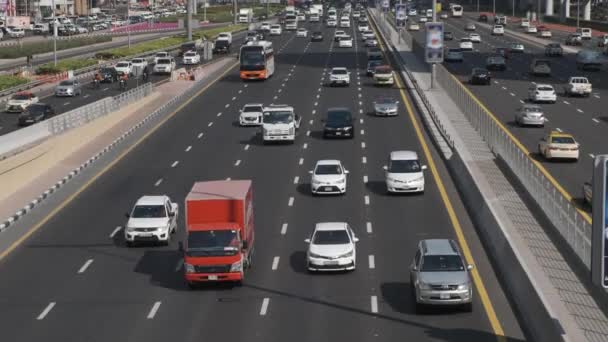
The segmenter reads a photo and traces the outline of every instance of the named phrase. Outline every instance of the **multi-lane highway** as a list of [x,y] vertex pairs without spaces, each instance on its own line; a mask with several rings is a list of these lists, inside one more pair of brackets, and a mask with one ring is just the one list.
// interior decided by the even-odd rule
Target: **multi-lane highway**
[[[466,84],[469,88],[506,126],[533,154],[568,192],[576,198],[582,198],[582,184],[591,179],[593,165],[592,160],[595,155],[607,152],[604,137],[608,122],[604,109],[608,104],[608,80],[605,70],[599,71],[578,70],[576,66],[576,54],[565,53],[563,57],[550,57],[552,73],[550,77],[536,77],[529,74],[531,61],[535,58],[544,58],[544,44],[521,39],[508,34],[501,36],[492,36],[490,30],[478,24],[475,33],[481,34],[482,43],[475,43],[474,52],[465,52],[464,62],[444,63],[450,71]],[[533,83],[553,85],[557,91],[558,97],[557,104],[542,104],[547,121],[544,128],[519,127],[515,124],[514,117],[517,109],[528,101],[528,88]],[[580,158],[578,162],[567,163],[561,162],[548,162],[537,154],[539,139],[550,130],[557,130],[572,134],[580,144]],[[521,54],[512,53],[507,60],[507,71],[494,71],[491,86],[470,86],[468,82],[472,68],[477,67],[485,68],[487,56],[493,55],[497,47],[508,47],[513,42],[522,43],[525,47],[525,53]],[[589,97],[565,97],[562,92],[570,76],[587,76],[593,86],[593,94]],[[461,37],[468,36],[470,32],[464,32],[465,23],[474,21],[466,18],[452,18],[445,20],[446,30],[453,32],[455,40],[446,42],[448,47],[457,48]],[[424,32],[410,32],[418,42],[424,42]]]
[[[400,88],[375,88],[365,74],[366,54],[357,35],[354,48],[338,48],[333,41],[333,30],[323,28],[324,42],[311,43],[309,38],[295,38],[295,32],[273,37],[277,66],[276,75],[264,82],[241,82],[237,68],[230,68],[216,83],[192,101],[44,223],[38,231],[0,262],[0,319],[3,337],[9,341],[60,340],[113,341],[217,340],[252,341],[394,341],[406,338],[419,341],[496,341],[496,334],[504,334],[511,341],[524,340],[523,334],[437,152],[424,133],[415,113],[408,112]],[[184,283],[178,241],[184,237],[184,219],[179,217],[179,231],[169,247],[126,248],[122,237],[125,214],[143,194],[167,194],[183,208],[184,198],[195,180],[253,179],[256,234],[256,255],[243,287],[211,286],[191,292]],[[476,273],[473,313],[442,309],[425,315],[415,315],[409,284],[409,268],[418,240],[429,238],[454,238],[472,255]],[[347,221],[359,236],[357,269],[347,274],[308,274],[305,265],[305,242],[315,223],[323,221]],[[238,109],[250,102],[290,104],[304,118],[294,145],[262,145],[259,129],[238,127]],[[415,149],[428,167],[425,194],[411,196],[388,196],[385,192],[383,167],[391,150]],[[339,158],[350,172],[345,196],[311,197],[308,172],[318,159]],[[322,119],[327,108],[348,106],[356,119],[356,137],[351,140],[322,140]],[[399,117],[392,118],[371,117],[372,99],[387,94],[400,98]],[[351,87],[330,88],[326,85],[331,66],[347,67],[351,72]]]
[[[100,84],[99,88],[94,88],[91,82],[93,76],[89,79],[81,80],[82,86],[82,95],[73,97],[56,97],[53,95],[42,96],[39,101],[43,103],[50,104],[55,110],[56,114],[60,114],[83,106],[94,102],[106,97],[116,96],[122,92],[118,82]],[[0,108],[0,135],[9,133],[20,128],[18,125],[18,113],[9,113],[4,111],[4,108]],[[155,83],[162,82],[168,80],[171,75],[163,74],[151,74],[148,81]],[[128,82],[126,90],[136,87],[142,83],[141,77],[137,78],[131,77]],[[177,57],[177,51],[173,52],[176,62],[176,68],[184,67],[189,70],[197,65],[183,65],[181,57]],[[235,34],[233,51],[237,51],[238,47],[242,44],[244,38],[244,34]],[[224,57],[224,54],[214,55],[214,59]],[[150,72],[154,64],[152,63],[149,66]]]

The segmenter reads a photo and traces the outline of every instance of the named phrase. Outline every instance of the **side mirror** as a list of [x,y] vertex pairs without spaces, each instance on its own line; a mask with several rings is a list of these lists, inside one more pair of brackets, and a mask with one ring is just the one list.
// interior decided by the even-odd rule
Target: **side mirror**
[[312,239],[308,238],[304,240],[306,243],[310,243],[312,241],[310,240]]
[[359,241],[359,238],[355,237],[354,236],[353,240],[355,243]]
[[128,218],[130,218],[130,214],[127,212],[126,214],[125,212],[125,217]]
[[309,174],[313,174],[313,170],[309,170],[308,172]]
[[171,212],[169,212],[169,217],[175,217],[175,212],[173,211]]
[[411,264],[413,265],[410,265],[410,270],[415,271],[417,271],[417,266],[415,264]]
[[345,175],[346,174],[347,174],[351,173],[347,170],[344,170]]
[[247,240],[243,240],[245,241],[242,241],[242,249],[244,250],[248,249],[249,245]]
[[386,165],[382,167],[384,169],[382,170],[388,171],[388,167]]
[[470,264],[468,265],[467,266],[467,270],[472,270],[474,267],[475,266]]
[[184,250],[183,242],[181,240],[178,244],[178,250],[179,252],[183,252]]
[[421,168],[422,170],[426,170],[428,168],[427,165],[423,165]]

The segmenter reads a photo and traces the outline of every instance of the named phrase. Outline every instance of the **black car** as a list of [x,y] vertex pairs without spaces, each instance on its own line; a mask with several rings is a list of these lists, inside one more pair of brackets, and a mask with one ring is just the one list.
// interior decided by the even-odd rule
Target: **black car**
[[354,138],[354,133],[353,118],[351,113],[349,109],[345,108],[330,108],[327,112],[327,116],[324,122],[323,138],[334,137],[343,137]]
[[187,43],[183,43],[180,48],[179,51],[178,55],[182,57],[184,53],[190,51],[196,51],[197,49],[196,44],[193,42],[189,42]]
[[473,84],[490,85],[491,83],[491,77],[490,73],[486,69],[478,68],[473,68],[471,75],[470,83]]
[[266,40],[266,35],[265,31],[261,29],[257,29],[256,31],[258,40]]
[[53,116],[55,113],[53,109],[50,105],[42,103],[35,103],[28,106],[23,112],[19,114],[18,121],[19,126],[24,126],[40,122]]
[[453,40],[454,38],[453,33],[449,31],[444,31],[444,40]]
[[488,22],[488,16],[485,14],[481,14],[478,19],[479,22]]
[[101,76],[101,82],[107,82],[112,83],[118,80],[119,76],[117,72],[114,68],[101,68],[99,72]]
[[497,70],[502,71],[506,70],[506,62],[504,57],[497,55],[495,56],[491,56],[487,58],[486,63],[486,69],[489,70]]
[[215,53],[230,53],[230,49],[231,45],[229,41],[227,40],[216,40],[214,44],[213,51]]
[[322,32],[318,31],[316,31],[312,33],[311,37],[311,41],[315,42],[322,41],[323,41],[323,36]]
[[382,60],[372,60],[367,63],[367,76],[373,76],[375,72],[375,68],[378,66],[387,64]]

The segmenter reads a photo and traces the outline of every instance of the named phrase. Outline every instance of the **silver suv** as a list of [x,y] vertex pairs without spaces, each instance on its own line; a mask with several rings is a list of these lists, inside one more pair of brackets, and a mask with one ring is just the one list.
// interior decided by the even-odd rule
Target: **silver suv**
[[453,240],[445,239],[429,239],[419,241],[417,252],[410,267],[410,281],[416,305],[416,311],[420,312],[427,305],[462,305],[467,312],[472,312],[472,300],[473,290],[469,272],[474,266],[465,264],[457,244]]

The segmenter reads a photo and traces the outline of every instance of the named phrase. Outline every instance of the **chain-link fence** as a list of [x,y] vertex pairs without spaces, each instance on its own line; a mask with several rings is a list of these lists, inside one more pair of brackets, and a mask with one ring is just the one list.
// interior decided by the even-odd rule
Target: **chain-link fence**
[[[484,105],[478,101],[462,82],[448,71],[443,65],[439,64],[436,67],[436,79],[438,84],[448,93],[483,139],[484,139],[495,155],[503,159],[552,223],[589,270],[591,266],[591,246],[592,226],[589,220],[582,214],[573,201],[550,177],[542,166],[534,157]],[[413,38],[407,31],[401,30],[399,38],[408,43],[415,55],[419,58],[424,59],[424,46]],[[388,20],[382,20],[377,21],[383,32],[390,38],[397,33],[388,27]]]

